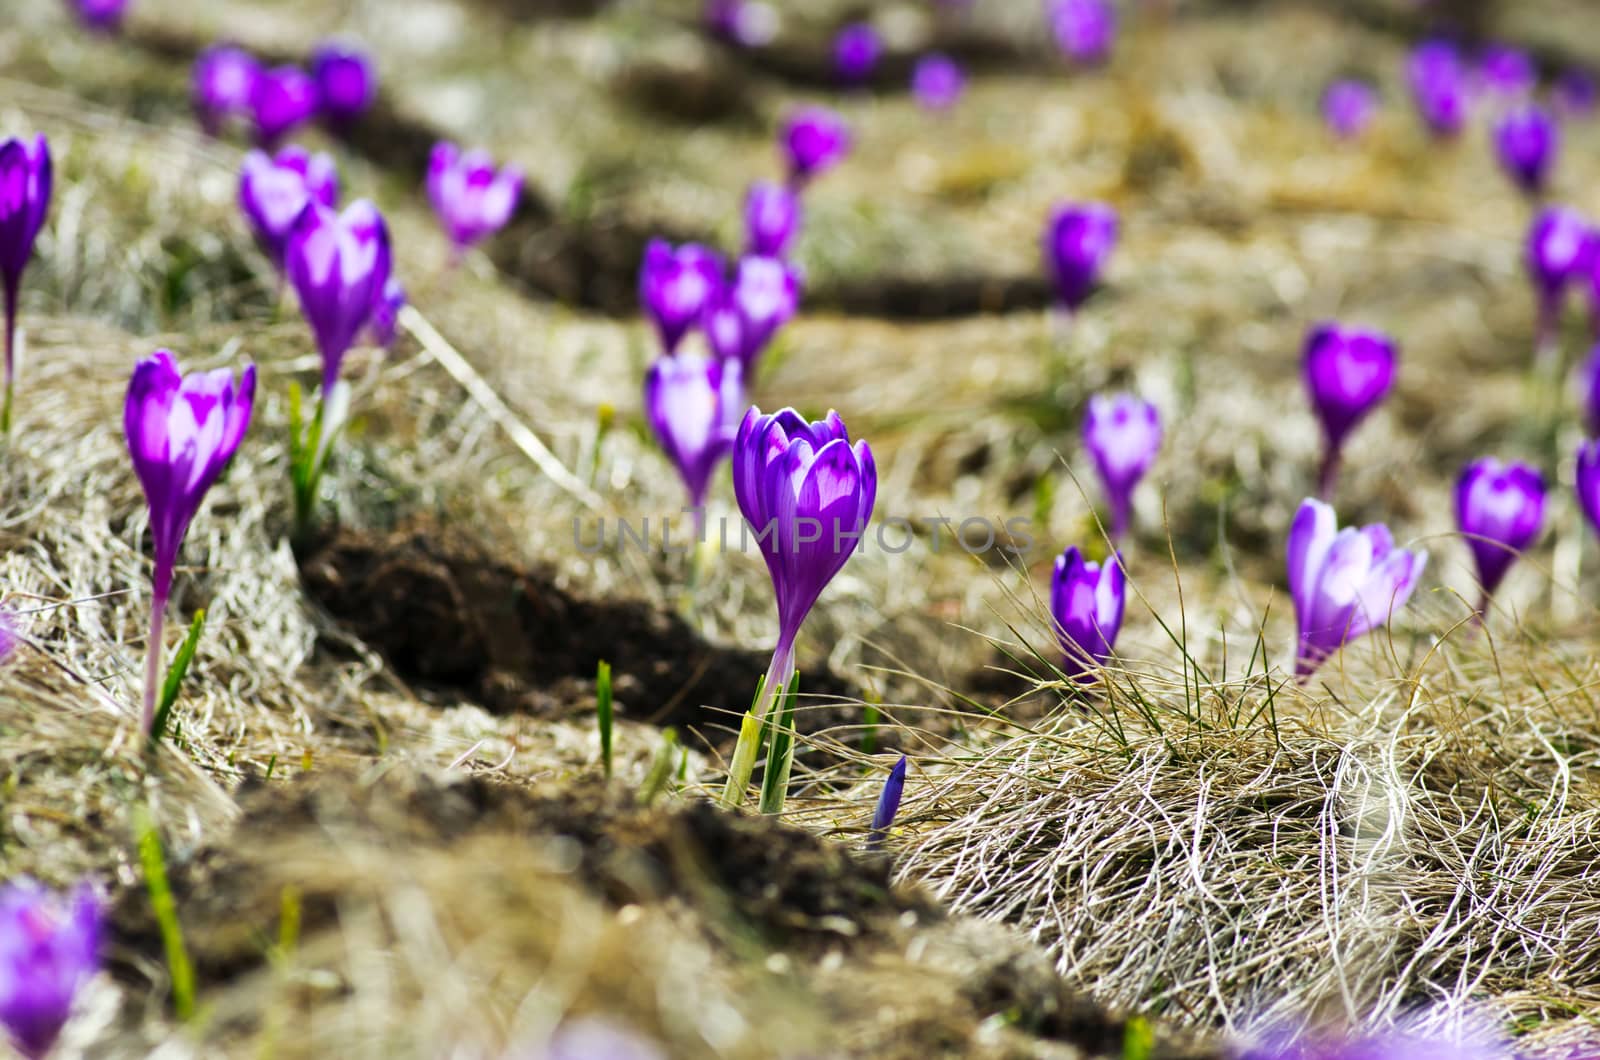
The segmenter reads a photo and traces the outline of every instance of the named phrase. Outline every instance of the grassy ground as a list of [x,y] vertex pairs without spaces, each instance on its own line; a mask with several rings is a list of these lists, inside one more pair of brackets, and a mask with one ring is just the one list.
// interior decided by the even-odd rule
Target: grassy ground
[[[952,43],[990,57],[958,111],[935,119],[893,87],[835,100],[806,76],[838,11],[793,12],[783,60],[745,60],[699,38],[691,4],[616,4],[591,17],[544,18],[537,3],[137,0],[125,40],[85,39],[51,0],[17,0],[0,32],[0,131],[47,131],[58,158],[57,204],[25,286],[26,362],[0,506],[0,582],[30,644],[0,676],[1,871],[64,883],[93,872],[114,896],[113,974],[98,981],[68,1045],[91,1054],[494,1056],[575,1014],[612,1013],[682,1056],[1121,1055],[1129,1012],[1157,1020],[1157,1055],[1200,1056],[1279,1023],[1394,1024],[1424,1006],[1441,1029],[1486,1020],[1534,1056],[1571,1056],[1600,1032],[1600,734],[1590,542],[1569,494],[1579,419],[1560,382],[1531,377],[1532,305],[1519,266],[1528,207],[1495,170],[1481,127],[1449,148],[1426,140],[1401,100],[1410,5],[1198,5],[1132,23],[1104,73],[1065,73],[1041,44],[1033,3],[984,3]],[[808,698],[790,829],[709,813],[731,725],[776,630],[765,571],[754,556],[720,556],[679,621],[683,557],[573,547],[573,521],[675,513],[682,491],[642,430],[637,396],[651,341],[627,306],[639,239],[658,230],[735,243],[742,187],[777,170],[770,133],[787,106],[826,98],[850,118],[860,149],[813,189],[801,252],[813,304],[770,355],[753,397],[762,407],[836,408],[878,454],[880,516],[1030,518],[1035,547],[1013,563],[983,561],[925,535],[905,554],[857,556],[828,592],[801,640]],[[297,57],[328,33],[365,40],[384,73],[385,101],[355,148],[336,145],[347,197],[375,197],[388,215],[416,314],[393,355],[355,357],[357,420],[330,480],[338,531],[298,558],[287,544],[286,387],[317,378],[308,331],[250,241],[233,201],[240,148],[200,138],[186,112],[187,57],[223,33],[266,54]],[[1317,435],[1297,375],[1303,328],[1330,315],[1391,329],[1404,347],[1397,394],[1353,439],[1337,502],[1345,520],[1383,520],[1433,554],[1427,582],[1394,629],[1349,648],[1304,689],[1289,681],[1293,623],[1282,574],[1282,534],[1314,475]],[[174,610],[210,616],[170,749],[147,763],[134,737],[149,565],[142,500],[120,439],[120,400],[133,359],[164,343],[197,368],[255,360],[263,380],[252,434],[188,536]],[[1127,552],[1135,588],[1117,670],[1088,702],[1061,703],[1041,601],[1052,556],[1068,543],[1103,550],[1077,427],[1088,394],[1132,386],[1161,405],[1169,432]],[[1474,592],[1466,548],[1453,537],[1448,492],[1461,462],[1487,453],[1532,460],[1556,482],[1548,537],[1513,573],[1484,631],[1464,626]],[[438,134],[485,145],[528,170],[533,205],[494,245],[455,270],[418,190],[417,152]],[[1045,210],[1062,197],[1109,199],[1125,220],[1109,283],[1067,335],[1039,302],[1037,235]],[[199,1019],[179,1025],[134,848],[136,819],[158,820],[201,986]],[[1582,58],[1596,13],[1555,0],[1490,9],[1491,29]],[[1314,109],[1329,78],[1370,75],[1389,105],[1360,147],[1330,144]],[[853,858],[893,746],[914,756],[892,863]],[[595,658],[619,671],[619,785],[600,787],[592,714]],[[1554,196],[1596,214],[1595,124],[1570,127]],[[649,811],[632,808],[667,719],[690,747],[681,790]],[[883,13],[901,52],[936,29],[917,8]],[[533,430],[567,474],[536,466],[507,428]],[[509,411],[497,422],[466,383],[487,385]],[[1569,366],[1586,344],[1577,317],[1567,322]],[[738,518],[726,480],[712,510]]]

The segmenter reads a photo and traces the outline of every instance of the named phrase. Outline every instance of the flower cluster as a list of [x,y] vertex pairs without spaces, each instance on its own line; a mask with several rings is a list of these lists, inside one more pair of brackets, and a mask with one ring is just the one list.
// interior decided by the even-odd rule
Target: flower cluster
[[362,50],[331,42],[320,45],[313,53],[309,70],[291,64],[268,68],[243,49],[224,42],[207,47],[196,59],[191,76],[191,101],[203,129],[216,136],[232,121],[248,124],[259,147],[268,150],[276,148],[295,130],[319,116],[335,129],[347,128],[371,107],[377,96],[377,80],[372,62]]

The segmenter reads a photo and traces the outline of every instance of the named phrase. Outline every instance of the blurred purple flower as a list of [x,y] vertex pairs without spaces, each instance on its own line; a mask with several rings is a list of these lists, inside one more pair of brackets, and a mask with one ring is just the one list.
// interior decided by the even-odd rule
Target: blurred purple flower
[[0,293],[3,297],[5,338],[5,373],[3,402],[0,406],[0,434],[9,434],[14,386],[16,320],[22,276],[32,255],[37,237],[47,215],[53,187],[53,163],[47,139],[39,134],[31,144],[15,138],[0,143]]
[[1056,561],[1052,573],[1050,607],[1056,633],[1064,654],[1063,674],[1084,683],[1092,682],[1095,669],[1111,655],[1124,616],[1126,583],[1120,554],[1115,554],[1103,564],[1086,561],[1077,546],[1066,549]]
[[551,1037],[546,1046],[524,1055],[527,1060],[666,1060],[667,1054],[652,1041],[620,1025],[595,1017],[585,1017],[564,1022]]
[[802,208],[799,196],[793,189],[781,184],[760,181],[750,184],[745,200],[744,218],[747,236],[747,253],[760,256],[783,257],[801,224]]
[[868,849],[879,849],[887,837],[901,803],[908,762],[907,756],[902,754],[890,772],[875,808],[869,831],[867,842]]
[[1447,41],[1431,41],[1419,45],[1410,55],[1407,71],[1408,82],[1419,113],[1432,132],[1439,137],[1452,137],[1458,134],[1466,122],[1468,107],[1468,76],[1458,50]]
[[743,360],[747,374],[753,373],[756,362],[772,340],[778,330],[794,316],[798,309],[800,294],[800,280],[797,269],[777,257],[745,256],[738,262],[730,295],[745,323]]
[[1481,1041],[1453,1041],[1415,1036],[1402,1032],[1392,1032],[1378,1036],[1358,1037],[1329,1036],[1325,1034],[1298,1037],[1281,1035],[1244,1052],[1238,1060],[1515,1060],[1515,1053]]
[[1538,305],[1537,345],[1540,351],[1551,349],[1555,341],[1566,292],[1571,285],[1588,280],[1593,266],[1596,236],[1587,219],[1577,211],[1564,207],[1549,207],[1537,214],[1530,225],[1526,244],[1525,263],[1536,290]]
[[1526,194],[1535,195],[1544,190],[1560,148],[1560,129],[1550,112],[1537,104],[1528,104],[1513,109],[1502,116],[1495,126],[1494,137],[1498,157],[1503,168]]
[[1347,643],[1384,624],[1407,602],[1425,567],[1427,554],[1396,547],[1389,529],[1381,524],[1339,530],[1334,509],[1318,500],[1304,500],[1288,534],[1287,553],[1288,578],[1300,635],[1296,661],[1296,676],[1304,682],[1325,659]]
[[912,75],[912,91],[918,102],[925,108],[938,111],[950,109],[959,101],[965,90],[965,77],[960,67],[953,59],[941,53],[932,53],[923,57],[917,62]]
[[1505,99],[1521,101],[1530,97],[1537,86],[1538,73],[1530,57],[1522,50],[1503,44],[1487,46],[1479,58],[1478,78],[1484,90]]
[[432,150],[427,178],[427,191],[430,202],[459,254],[506,225],[515,211],[522,191],[523,177],[519,168],[508,164],[497,171],[488,153],[476,150],[461,152],[454,143],[440,141]]
[[218,135],[228,118],[252,115],[255,87],[263,72],[260,64],[248,53],[233,45],[211,45],[199,54],[193,68],[191,88],[191,101],[203,129],[211,135]]
[[12,1044],[28,1060],[39,1060],[48,1054],[68,1021],[76,995],[99,971],[103,915],[100,900],[93,887],[82,883],[69,896],[52,894],[27,877],[17,877],[0,888],[0,1021]]
[[1575,491],[1581,509],[1587,520],[1596,531],[1600,531],[1600,440],[1591,440],[1580,445],[1576,454],[1576,468]]
[[1085,302],[1097,283],[1118,238],[1118,219],[1114,210],[1105,204],[1059,204],[1052,212],[1046,227],[1043,243],[1045,265],[1055,284],[1059,299],[1068,311],[1075,312]]
[[397,337],[399,314],[407,303],[407,292],[392,274],[386,283],[373,311],[369,326],[369,334],[373,345],[387,350],[392,347]]
[[181,375],[172,352],[162,348],[137,363],[125,399],[124,426],[130,456],[147,499],[154,556],[152,608],[144,697],[143,733],[150,734],[160,676],[162,625],[177,556],[189,525],[207,493],[235,453],[251,420],[256,379],[255,366],[247,365],[237,383],[231,368]]
[[292,131],[315,116],[319,104],[317,84],[310,75],[298,67],[284,66],[260,72],[255,80],[250,102],[257,144],[266,149],[274,148]]
[[1536,542],[1544,525],[1545,485],[1539,471],[1527,465],[1484,458],[1465,466],[1458,480],[1455,495],[1457,525],[1473,554],[1483,595],[1480,612],[1486,612],[1488,601],[1517,557]]
[[1101,64],[1109,57],[1116,35],[1116,12],[1108,0],[1047,0],[1047,12],[1058,46],[1069,59],[1083,64]]
[[326,153],[313,155],[297,145],[290,145],[273,157],[255,149],[246,155],[241,171],[239,194],[240,204],[260,248],[281,270],[290,233],[308,203],[314,201],[331,208],[338,199],[338,174],[333,161]]
[[309,203],[292,229],[285,254],[285,271],[297,294],[304,315],[313,332],[323,360],[323,393],[325,401],[338,381],[342,359],[371,320],[387,287],[393,265],[388,228],[380,212],[367,200],[358,200],[340,213],[317,202]]
[[690,243],[674,248],[664,240],[652,239],[647,246],[640,270],[640,302],[644,311],[654,324],[661,339],[663,351],[669,355],[676,353],[683,336],[697,324],[722,283],[722,262],[716,253],[701,245]]
[[377,92],[377,77],[370,57],[360,49],[327,41],[317,48],[312,57],[312,76],[316,84],[320,110],[326,119],[335,126],[347,126],[367,111],[375,100]]
[[1378,98],[1371,86],[1364,82],[1355,80],[1341,80],[1330,85],[1323,96],[1322,109],[1324,119],[1330,130],[1340,139],[1351,140],[1360,137],[1370,124],[1378,106]]
[[722,285],[706,306],[701,323],[712,353],[719,359],[739,361],[743,365],[750,353],[747,347],[747,337],[751,329],[734,295],[732,285]]
[[9,664],[22,641],[19,630],[16,616],[12,611],[5,609],[0,609],[0,665]]
[[730,454],[739,423],[746,408],[742,384],[742,366],[738,360],[713,359],[691,354],[658,357],[647,372],[644,385],[644,406],[647,419],[663,451],[677,468],[688,490],[691,508],[702,509],[714,469]]
[[1132,493],[1158,455],[1162,440],[1162,425],[1156,407],[1131,394],[1118,394],[1113,396],[1097,395],[1090,398],[1083,430],[1085,444],[1093,459],[1107,494],[1111,512],[1111,535],[1114,539],[1122,537],[1129,525]]
[[775,8],[759,0],[706,0],[703,10],[704,23],[713,34],[741,47],[759,47],[771,42],[778,30],[779,18]]
[[791,184],[803,184],[836,164],[848,154],[852,143],[849,129],[837,114],[824,108],[808,106],[796,109],[785,122],[781,140]]
[[1331,496],[1342,446],[1352,429],[1382,401],[1394,384],[1399,350],[1393,340],[1379,332],[1327,323],[1314,326],[1305,338],[1303,370],[1311,402],[1321,423],[1325,439],[1324,459],[1319,477],[1319,494],[1326,499]]
[[1587,117],[1594,112],[1598,90],[1593,76],[1586,71],[1574,68],[1566,71],[1558,79],[1553,90],[1553,102],[1559,112],[1569,118]]
[[107,33],[114,33],[119,30],[124,19],[129,0],[71,0],[73,9],[81,25],[92,31]]
[[834,73],[844,84],[859,85],[870,79],[878,64],[883,48],[880,36],[870,24],[863,22],[846,25],[835,36],[833,48]]

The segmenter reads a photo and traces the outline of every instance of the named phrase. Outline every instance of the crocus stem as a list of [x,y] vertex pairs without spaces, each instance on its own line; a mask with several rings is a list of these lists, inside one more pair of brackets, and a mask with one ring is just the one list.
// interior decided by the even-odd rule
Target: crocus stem
[[745,718],[730,763],[728,776],[721,802],[724,807],[731,808],[741,805],[747,792],[766,725],[767,715],[778,694],[792,676],[793,664],[793,642],[780,642],[762,684],[760,695]]
[[0,434],[9,435],[12,417],[16,326],[18,295],[16,285],[8,281],[4,285],[5,347],[5,370],[3,403],[0,403]]
[[1331,502],[1340,464],[1340,455],[1338,447],[1330,444],[1326,449],[1320,467],[1318,475],[1318,498],[1325,502]]
[[1559,356],[1559,302],[1548,298],[1541,298],[1539,306],[1534,362],[1536,371],[1542,375],[1549,373]]
[[1128,529],[1130,521],[1130,506],[1128,498],[1118,496],[1112,498],[1110,502],[1110,511],[1111,519],[1110,536],[1113,542],[1120,541],[1125,535]]
[[158,559],[154,571],[150,622],[147,652],[141,733],[147,738],[152,731],[156,709],[156,700],[161,683],[164,620],[173,573],[171,563]]

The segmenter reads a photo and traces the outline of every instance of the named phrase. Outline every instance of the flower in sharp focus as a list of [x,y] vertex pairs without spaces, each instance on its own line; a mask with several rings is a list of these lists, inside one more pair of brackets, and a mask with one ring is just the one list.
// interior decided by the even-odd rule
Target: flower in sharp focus
[[688,490],[691,508],[702,508],[713,473],[731,451],[740,418],[745,410],[741,362],[686,354],[658,358],[647,372],[644,385],[644,406],[647,419],[662,449],[677,468]]
[[1086,64],[1101,64],[1109,57],[1116,35],[1116,13],[1108,0],[1051,0],[1047,10],[1054,36],[1062,52],[1073,61]]
[[1586,71],[1578,69],[1570,69],[1560,76],[1553,88],[1552,96],[1555,107],[1564,116],[1570,118],[1585,118],[1594,111],[1597,97],[1597,87],[1594,77]]
[[1118,220],[1114,209],[1104,204],[1061,204],[1053,210],[1046,227],[1043,243],[1045,265],[1054,282],[1059,300],[1070,311],[1076,311],[1086,300],[1095,287],[1118,239]]
[[1298,627],[1296,674],[1303,681],[1343,645],[1387,623],[1394,612],[1405,606],[1425,567],[1427,553],[1397,547],[1388,528],[1380,524],[1339,529],[1333,507],[1313,499],[1305,499],[1295,517],[1287,540],[1287,571]]
[[1550,112],[1537,104],[1528,104],[1513,109],[1501,117],[1494,129],[1496,152],[1502,167],[1524,192],[1535,195],[1545,188],[1560,149],[1560,129]]
[[493,161],[485,152],[474,150],[463,152],[453,143],[439,142],[432,150],[427,178],[427,197],[458,252],[474,245],[505,226],[512,217],[521,195],[524,177],[517,166],[507,165],[497,170]]
[[902,754],[890,772],[875,808],[869,831],[868,848],[879,848],[886,838],[896,816],[901,802],[908,763],[907,756]]
[[1410,55],[1407,70],[1407,79],[1419,113],[1432,132],[1439,137],[1454,137],[1465,125],[1469,104],[1469,78],[1460,54],[1454,46],[1444,41],[1430,41],[1419,45]]
[[802,107],[795,110],[786,121],[781,136],[781,142],[791,183],[800,184],[807,182],[841,161],[849,151],[852,143],[850,133],[842,118],[833,112],[822,107]]
[[745,197],[744,214],[748,253],[762,256],[783,257],[801,225],[802,208],[798,194],[786,185],[762,181],[751,184]]
[[1083,429],[1084,439],[1106,491],[1111,511],[1111,536],[1120,537],[1128,528],[1133,492],[1158,455],[1162,440],[1162,426],[1156,406],[1130,394],[1118,394],[1113,396],[1095,395],[1090,399]]
[[1484,90],[1503,99],[1522,100],[1531,96],[1538,84],[1538,73],[1530,57],[1522,50],[1502,44],[1489,45],[1480,56],[1477,71],[1478,80]]
[[370,56],[357,48],[330,42],[320,45],[313,54],[311,70],[317,89],[320,110],[327,119],[336,125],[348,125],[365,113],[375,100],[377,92],[377,78]]
[[317,342],[323,361],[323,394],[330,394],[338,379],[343,358],[370,321],[386,289],[391,273],[392,261],[389,234],[381,213],[369,202],[360,199],[340,213],[315,201],[308,204],[292,229],[285,256],[285,270]]
[[1310,398],[1325,435],[1325,452],[1320,487],[1324,495],[1330,492],[1341,448],[1351,430],[1379,404],[1392,388],[1397,372],[1398,349],[1392,339],[1375,331],[1341,326],[1334,322],[1315,325],[1306,336],[1303,357],[1303,370]]
[[640,270],[639,291],[641,307],[657,328],[665,354],[674,354],[683,338],[700,320],[706,308],[722,284],[723,265],[719,256],[707,247],[691,243],[675,248],[662,239],[652,239],[647,246]]
[[191,86],[191,101],[203,128],[212,135],[217,135],[228,118],[252,115],[255,86],[262,73],[261,65],[247,52],[231,45],[212,45],[200,53],[193,67]]
[[317,84],[307,72],[295,66],[285,66],[260,72],[254,82],[250,105],[254,121],[255,137],[259,146],[271,149],[292,131],[315,116],[319,103]]
[[1591,440],[1579,446],[1576,457],[1575,491],[1580,507],[1591,527],[1600,533],[1600,440]]
[[312,155],[299,146],[290,145],[272,157],[256,149],[248,153],[241,169],[239,201],[258,244],[279,268],[283,267],[285,250],[292,230],[307,204],[314,201],[328,207],[334,206],[338,196],[338,174],[332,158],[323,153]]
[[9,432],[14,380],[16,321],[21,280],[48,212],[53,186],[53,165],[47,139],[41,134],[31,143],[13,138],[0,143],[0,294],[3,298],[5,363],[3,407],[0,411],[0,431]]
[[883,48],[880,36],[869,23],[852,23],[842,28],[835,37],[833,49],[834,71],[842,83],[854,85],[866,82],[873,74],[881,57]]
[[1339,139],[1352,140],[1360,137],[1370,124],[1376,112],[1378,101],[1377,95],[1371,86],[1364,82],[1355,80],[1342,80],[1330,85],[1324,94],[1322,102],[1322,113],[1327,126]]
[[106,33],[113,33],[120,29],[130,0],[72,0],[72,7],[81,25],[90,30]]
[[950,57],[940,53],[932,53],[921,58],[914,68],[912,75],[912,92],[919,104],[928,109],[939,111],[950,109],[959,101],[965,90],[965,77],[959,65]]
[[798,310],[801,288],[799,273],[792,265],[776,257],[744,256],[737,264],[730,295],[745,323],[743,358],[747,371],[753,371],[755,364],[780,328],[790,320]]
[[29,1060],[38,1060],[48,1054],[68,1021],[76,994],[99,971],[102,924],[101,903],[93,888],[83,883],[69,895],[54,895],[24,876],[0,887],[0,1022],[14,1047]]
[[1472,553],[1486,604],[1517,557],[1536,542],[1543,528],[1546,488],[1541,473],[1528,465],[1484,458],[1465,466],[1457,482],[1455,497],[1457,525]]
[[1125,608],[1126,579],[1119,554],[1103,563],[1088,562],[1077,547],[1068,547],[1057,559],[1052,572],[1050,607],[1057,637],[1064,654],[1063,673],[1084,683],[1092,682],[1096,669],[1110,657],[1122,622]]

